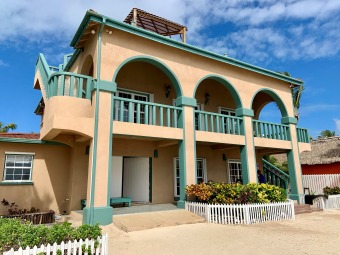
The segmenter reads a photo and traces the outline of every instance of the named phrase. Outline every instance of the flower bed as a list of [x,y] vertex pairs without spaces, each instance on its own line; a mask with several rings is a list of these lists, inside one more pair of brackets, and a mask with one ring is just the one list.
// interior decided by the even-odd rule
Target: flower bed
[[189,200],[211,204],[246,204],[280,202],[284,202],[287,200],[286,191],[278,186],[268,184],[264,184],[250,183],[245,185],[237,184],[229,184],[223,183],[209,182],[207,183],[203,183],[187,186],[186,191]]
[[35,225],[40,224],[44,224],[53,223],[55,220],[55,212],[51,210],[48,212],[44,212],[28,213],[16,215],[10,215],[0,216],[3,218],[17,218],[28,221]]

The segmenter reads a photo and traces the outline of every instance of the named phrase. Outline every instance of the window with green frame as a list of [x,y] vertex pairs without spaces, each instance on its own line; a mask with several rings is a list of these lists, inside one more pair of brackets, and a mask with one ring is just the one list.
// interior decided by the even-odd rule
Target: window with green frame
[[15,153],[6,153],[5,156],[5,161],[4,172],[3,181],[7,181],[22,182],[32,181],[32,172],[34,153],[17,153],[13,152]]
[[[198,183],[207,182],[206,160],[207,159],[202,158],[198,158],[196,162],[196,182]],[[180,178],[179,171],[180,173],[179,166],[179,158],[175,158],[174,161],[174,197],[179,197],[180,195]]]

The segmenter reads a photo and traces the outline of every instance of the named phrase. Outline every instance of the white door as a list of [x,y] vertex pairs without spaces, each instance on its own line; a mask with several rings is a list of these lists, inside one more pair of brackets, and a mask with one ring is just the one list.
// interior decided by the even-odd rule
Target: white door
[[123,157],[121,156],[113,156],[112,159],[112,168],[111,181],[110,198],[117,197],[122,197],[122,185],[123,161]]
[[124,162],[123,185],[123,197],[131,197],[132,201],[137,202],[149,202],[149,158],[124,158]]

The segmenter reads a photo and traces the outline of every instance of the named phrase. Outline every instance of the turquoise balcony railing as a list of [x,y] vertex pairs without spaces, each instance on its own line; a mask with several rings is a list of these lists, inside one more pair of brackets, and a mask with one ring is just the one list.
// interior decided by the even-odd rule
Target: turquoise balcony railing
[[306,143],[310,143],[310,141],[307,129],[301,128],[296,128],[297,132],[297,136],[298,142]]
[[286,191],[288,195],[289,179],[290,181],[289,175],[278,168],[264,159],[262,159],[264,173],[266,182],[270,184],[278,186],[286,190]]
[[274,139],[279,140],[290,140],[288,134],[289,130],[289,126],[287,125],[271,123],[262,121],[254,120],[253,121],[253,128],[254,136],[257,137]]
[[48,98],[55,96],[68,96],[81,98],[90,99],[91,97],[91,90],[94,86],[94,82],[93,77],[72,73],[66,72],[54,72],[50,77],[48,81],[47,94]]
[[130,99],[118,97],[114,97],[115,106],[114,109],[114,120],[119,121],[141,124],[161,126],[168,127],[179,128],[179,119],[183,108],[153,103]]
[[203,111],[195,110],[195,122],[196,130],[211,132],[229,134],[239,135],[243,135],[242,132],[241,126],[243,119],[239,117],[231,116]]

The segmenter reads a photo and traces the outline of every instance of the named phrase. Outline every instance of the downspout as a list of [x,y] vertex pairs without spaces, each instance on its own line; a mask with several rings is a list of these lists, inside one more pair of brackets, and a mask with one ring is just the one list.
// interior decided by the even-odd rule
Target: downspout
[[95,112],[94,129],[93,148],[92,157],[91,162],[92,160],[91,182],[90,201],[90,214],[89,221],[90,225],[94,225],[94,206],[95,184],[96,169],[97,147],[98,133],[99,111],[99,90],[100,84],[101,62],[101,53],[102,35],[102,31],[105,25],[106,21],[106,17],[104,15],[103,20],[100,29],[98,33],[97,56],[97,76],[96,97]]

